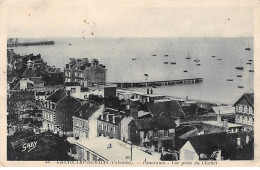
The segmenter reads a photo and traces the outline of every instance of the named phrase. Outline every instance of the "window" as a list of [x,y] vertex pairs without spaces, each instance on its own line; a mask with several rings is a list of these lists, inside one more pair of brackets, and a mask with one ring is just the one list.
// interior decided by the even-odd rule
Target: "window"
[[109,132],[109,125],[107,125],[107,132]]
[[80,119],[80,126],[82,126],[82,121]]
[[87,161],[90,161],[90,155],[89,151],[85,151],[88,153],[86,153],[86,157]]
[[169,135],[169,130],[165,130],[164,132],[164,136],[168,137]]
[[245,108],[244,107],[246,106],[242,106],[242,112],[245,112]]
[[78,77],[78,72],[75,72],[75,77]]
[[158,131],[156,129],[153,133],[154,138],[155,137],[158,137]]
[[78,127],[79,123],[79,120],[77,119],[76,124]]
[[76,93],[76,88],[71,88],[71,93]]
[[100,129],[104,130],[104,124],[103,123],[101,124],[102,128]]
[[113,133],[115,136],[116,132],[116,127],[114,125],[113,129]]
[[97,161],[97,156],[93,154],[93,161]]

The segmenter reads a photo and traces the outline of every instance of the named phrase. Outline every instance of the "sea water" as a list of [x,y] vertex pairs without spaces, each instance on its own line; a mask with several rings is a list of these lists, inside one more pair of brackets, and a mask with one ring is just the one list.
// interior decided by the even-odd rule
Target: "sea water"
[[[197,100],[228,104],[232,105],[244,92],[253,92],[254,73],[250,73],[248,69],[254,69],[254,62],[250,65],[246,64],[250,59],[253,60],[253,37],[248,38],[84,38],[66,38],[44,39],[19,39],[19,42],[29,42],[45,40],[55,40],[55,45],[18,47],[12,47],[16,53],[21,55],[34,54],[41,54],[42,57],[49,65],[64,68],[65,64],[69,62],[69,58],[87,58],[92,59],[97,58],[102,64],[106,65],[107,71],[107,82],[136,82],[166,80],[173,80],[189,78],[203,78],[203,83],[199,84],[187,84],[159,87],[153,89],[154,93],[177,97],[186,98]],[[132,88],[141,92],[146,92],[146,88]],[[242,65],[245,69],[237,71],[236,67]],[[244,49],[249,46],[252,48],[249,52]],[[196,65],[195,59],[199,60],[200,66]],[[189,60],[185,59],[188,55],[192,58]],[[236,76],[242,74],[242,79]],[[233,81],[227,81],[227,79],[233,79]],[[245,88],[237,88],[242,85]],[[168,61],[168,65],[163,63]],[[176,64],[171,64],[171,62],[176,62]],[[186,74],[183,70],[187,70]]]

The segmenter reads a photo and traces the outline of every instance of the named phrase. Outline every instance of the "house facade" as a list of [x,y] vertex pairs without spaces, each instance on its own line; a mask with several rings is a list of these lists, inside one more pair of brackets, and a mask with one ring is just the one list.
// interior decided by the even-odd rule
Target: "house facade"
[[106,82],[106,70],[104,65],[100,64],[98,60],[96,59],[95,59],[90,62],[89,62],[88,58],[81,58],[77,59],[73,58],[70,58],[70,61],[68,65],[67,63],[65,69],[64,67],[64,72],[65,82],[76,82],[80,83],[81,86],[85,87],[92,86],[96,84],[104,85]]
[[165,117],[160,116],[156,117],[146,118],[132,120],[130,124],[129,125],[129,138],[131,142],[135,145],[141,146],[145,147],[150,148],[158,152],[160,152],[166,150],[173,150],[175,147],[175,128],[180,125],[179,124],[179,118],[178,118],[170,116]]
[[125,117],[125,113],[123,111],[119,111],[115,109],[109,108],[104,108],[106,109],[102,112],[104,113],[100,115],[97,121],[98,121],[97,126],[98,132],[98,136],[102,136],[106,137],[111,138],[121,139],[121,124],[120,126],[121,120]]
[[100,105],[94,104],[90,102],[86,102],[80,107],[76,111],[73,116],[73,136],[85,139],[87,138],[87,139],[95,137],[97,137],[97,129],[96,131],[97,123],[97,119],[102,113],[103,109],[103,105]]
[[233,106],[235,109],[235,123],[243,125],[245,130],[253,130],[254,128],[254,93],[245,93],[237,100]]
[[43,130],[49,130],[55,132],[57,132],[58,128],[55,122],[56,122],[56,108],[57,104],[60,100],[66,96],[66,92],[64,90],[58,89],[60,90],[57,90],[49,96],[46,99],[42,100],[42,104],[43,116],[42,114],[43,122],[42,120],[43,126]]

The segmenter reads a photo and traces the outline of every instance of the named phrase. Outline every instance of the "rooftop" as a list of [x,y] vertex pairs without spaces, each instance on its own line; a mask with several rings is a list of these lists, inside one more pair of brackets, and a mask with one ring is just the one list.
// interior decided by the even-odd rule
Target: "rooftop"
[[238,104],[239,103],[244,99],[247,100],[248,103],[253,107],[254,107],[254,93],[244,93],[236,102],[233,106]]
[[224,133],[226,132],[220,133],[216,133],[204,135],[195,136],[188,138],[188,139],[197,153],[199,154],[201,153],[210,154],[214,151],[218,149],[222,149],[223,152],[230,152],[234,151],[231,149],[237,148],[237,138],[240,137],[241,139],[241,144],[242,146],[246,145],[246,136],[249,136],[249,140],[252,140],[254,136],[252,135],[254,135],[253,131],[246,131],[248,132],[229,133]]
[[74,114],[74,116],[81,118],[86,119],[86,120],[90,118],[88,117],[91,117],[93,113],[95,113],[99,108],[98,106],[89,102],[87,103],[86,103],[79,107]]
[[[223,121],[206,121],[202,123],[213,125],[214,126],[223,127]],[[234,127],[244,127],[242,125],[231,123],[227,123],[227,127],[229,128]]]
[[[130,144],[125,143],[117,139],[110,139],[103,137],[95,137],[97,138],[77,140],[76,145],[78,145],[88,149],[96,153],[106,159],[110,161],[126,161],[126,160],[130,161],[131,153],[131,148]],[[151,155],[142,151],[135,146],[133,144],[132,151],[133,161],[158,161],[161,159],[156,155]],[[111,143],[111,147],[109,149],[108,147]]]
[[164,117],[159,116],[159,117],[146,118],[140,119],[136,119],[133,121],[136,126],[138,130],[158,129],[168,129],[175,128],[177,126],[175,122],[178,119],[175,117],[170,116]]
[[46,100],[50,100],[52,102],[56,103],[60,100],[66,96],[66,94],[65,90],[61,89],[60,89],[58,90],[57,90],[48,97],[47,96]]
[[177,100],[174,100],[170,101],[155,103],[149,103],[147,106],[149,110],[152,114],[154,117],[159,116],[163,114],[169,114],[171,116],[180,117],[184,116],[183,110],[182,109],[180,105]]

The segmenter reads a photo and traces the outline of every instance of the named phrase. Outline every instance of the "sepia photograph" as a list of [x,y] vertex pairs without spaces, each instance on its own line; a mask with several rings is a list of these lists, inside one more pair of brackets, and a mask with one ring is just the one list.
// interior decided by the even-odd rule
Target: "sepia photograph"
[[15,161],[25,162],[40,161],[47,166],[52,166],[81,164],[81,166],[99,165],[106,166],[149,166],[153,165],[180,166],[194,165],[215,166],[222,162],[247,161],[246,166],[254,166],[256,159],[254,128],[255,124],[254,94],[255,42],[255,0],[250,0],[240,3],[220,4],[212,5],[210,1],[205,1],[200,5],[192,5],[193,1],[184,1],[177,5],[177,1],[113,1],[109,2],[102,0],[98,1],[34,0],[13,0],[0,4],[6,10],[6,33],[1,48],[6,55],[3,60],[5,81],[1,82],[5,92],[1,94],[6,100],[5,104],[6,109],[2,111],[1,116],[5,123],[0,125],[6,141],[1,148],[6,148],[5,157],[3,166],[17,165]]

